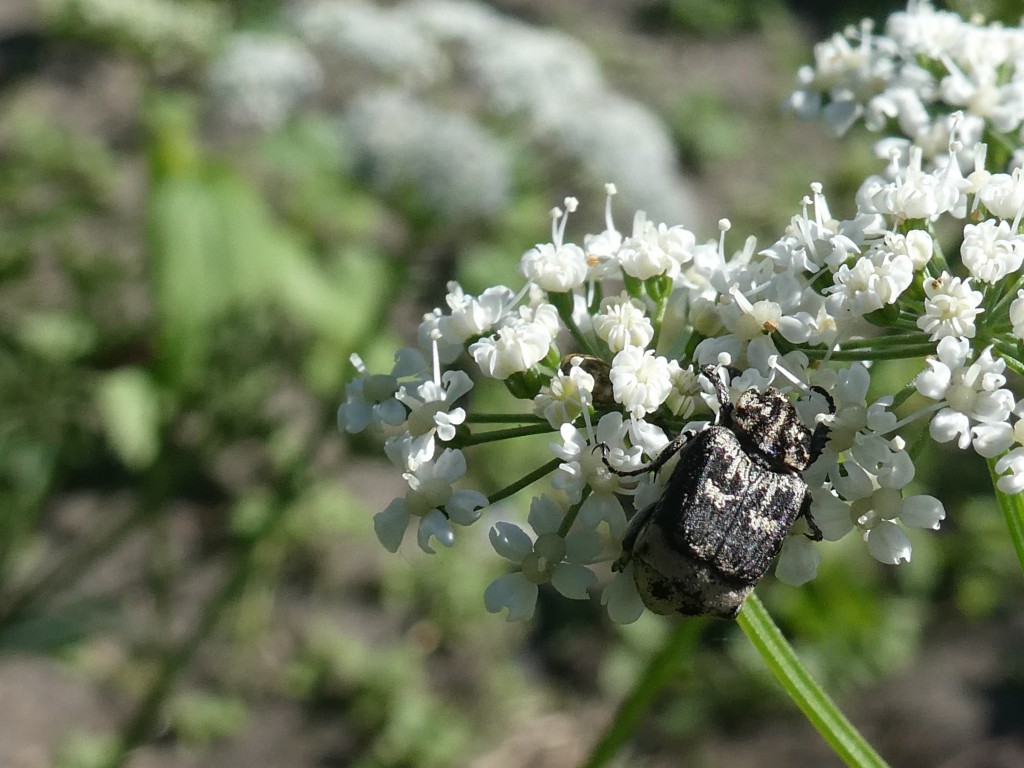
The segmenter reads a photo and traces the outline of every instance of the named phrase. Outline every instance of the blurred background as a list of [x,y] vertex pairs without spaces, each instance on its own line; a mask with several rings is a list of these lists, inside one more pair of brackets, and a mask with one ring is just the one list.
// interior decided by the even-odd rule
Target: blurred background
[[[735,625],[708,621],[672,622],[648,615],[632,626],[612,626],[597,601],[573,603],[542,592],[534,622],[515,626],[483,610],[483,588],[505,570],[486,542],[486,517],[452,550],[428,558],[413,546],[389,556],[374,538],[371,517],[404,488],[371,437],[338,435],[334,417],[357,351],[374,371],[390,371],[394,349],[412,342],[421,315],[443,301],[445,280],[457,277],[469,292],[514,280],[521,252],[548,236],[547,210],[569,193],[581,199],[569,236],[601,229],[604,181],[616,182],[618,228],[628,230],[634,207],[713,239],[721,216],[732,219],[735,248],[751,232],[766,246],[782,232],[812,181],[823,181],[834,213],[847,216],[858,181],[878,168],[867,135],[838,140],[783,113],[781,105],[815,40],[867,15],[881,22],[898,3],[658,0],[450,2],[79,0],[2,0],[0,20],[0,761],[3,768],[133,766],[560,768],[581,765],[622,701],[669,639],[688,651],[660,669],[664,690],[640,719],[619,764],[635,766],[831,766],[839,763],[777,687]],[[898,766],[1024,766],[1024,581],[980,460],[933,450],[918,462],[917,490],[941,496],[950,515],[940,533],[913,531],[914,561],[897,569],[875,563],[858,540],[827,545],[819,579],[797,590],[767,578],[758,591],[807,663],[884,756]],[[490,493],[537,463],[546,442],[526,441],[477,455],[472,486]],[[962,7],[1015,23],[1019,1]],[[916,372],[895,364],[881,379],[895,391]]]

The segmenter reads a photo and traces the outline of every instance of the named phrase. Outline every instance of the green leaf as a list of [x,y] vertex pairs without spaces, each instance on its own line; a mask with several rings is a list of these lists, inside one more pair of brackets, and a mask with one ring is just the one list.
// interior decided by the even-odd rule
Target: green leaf
[[115,452],[129,468],[142,469],[152,464],[160,451],[160,430],[161,422],[159,390],[146,372],[138,368],[125,368],[104,375],[97,385],[96,402],[107,438]]
[[195,375],[205,360],[208,342],[207,330],[212,319],[223,305],[224,280],[223,255],[217,235],[219,227],[215,195],[207,184],[196,178],[170,178],[158,184],[152,191],[149,208],[149,237],[154,288],[159,320],[160,355],[165,374],[173,381],[187,381]]
[[1024,568],[1024,497],[1020,494],[1009,495],[998,489],[997,482],[999,475],[994,469],[999,457],[987,459],[992,480],[994,492],[1005,519],[1017,556],[1023,570]]
[[96,327],[86,319],[68,312],[52,311],[31,312],[21,318],[17,330],[19,340],[24,346],[40,356],[54,362],[74,361],[88,354],[95,348],[98,336]]

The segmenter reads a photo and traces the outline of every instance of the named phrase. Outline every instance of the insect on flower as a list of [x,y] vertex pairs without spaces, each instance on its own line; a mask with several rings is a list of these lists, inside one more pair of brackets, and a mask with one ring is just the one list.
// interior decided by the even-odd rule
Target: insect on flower
[[[622,570],[632,562],[635,584],[645,605],[655,613],[734,618],[753,587],[761,579],[780,550],[789,531],[801,516],[806,519],[813,541],[823,538],[810,513],[811,496],[801,474],[820,454],[828,438],[828,427],[821,422],[812,432],[801,421],[791,401],[777,389],[747,389],[733,405],[722,374],[735,375],[736,370],[722,366],[705,366],[701,372],[713,383],[720,408],[716,423],[699,432],[685,431],[671,441],[651,464],[638,470],[613,472],[627,476],[656,471],[678,453],[680,459],[660,499],[633,516],[623,542],[623,552],[612,568]],[[830,395],[815,387],[827,400],[831,411],[835,410]]]

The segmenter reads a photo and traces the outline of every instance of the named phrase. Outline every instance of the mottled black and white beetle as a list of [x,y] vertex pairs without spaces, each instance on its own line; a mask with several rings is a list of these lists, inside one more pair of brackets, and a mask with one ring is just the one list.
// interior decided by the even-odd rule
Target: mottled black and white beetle
[[[819,423],[812,433],[801,421],[791,401],[776,389],[748,389],[732,405],[722,371],[734,376],[735,369],[706,365],[701,372],[714,384],[720,408],[716,422],[702,431],[680,433],[648,467],[628,472],[613,470],[620,475],[636,475],[657,470],[678,453],[680,459],[660,499],[633,516],[623,542],[623,552],[612,568],[620,571],[632,562],[635,584],[647,608],[658,614],[708,615],[734,619],[754,585],[763,577],[798,517],[805,517],[813,540],[821,540],[821,533],[810,514],[811,497],[801,474],[820,454],[828,438],[828,426]],[[834,403],[825,391],[815,388],[834,410]]]

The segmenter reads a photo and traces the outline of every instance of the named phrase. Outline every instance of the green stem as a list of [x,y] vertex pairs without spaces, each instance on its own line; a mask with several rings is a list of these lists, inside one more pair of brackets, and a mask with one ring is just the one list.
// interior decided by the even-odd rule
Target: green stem
[[[935,352],[935,344],[926,344],[887,349],[867,349],[841,350],[834,352],[828,357],[832,360],[841,361],[877,360],[886,359],[907,359],[925,356]],[[829,350],[810,349],[801,350],[811,359],[824,359]]]
[[581,351],[589,355],[598,356],[590,341],[576,323],[572,315],[574,307],[574,293],[570,292],[548,292],[548,298],[551,304],[555,306],[560,317],[579,346]]
[[547,423],[545,420],[532,414],[467,414],[465,421],[466,424],[502,424]]
[[668,302],[667,297],[663,297],[656,301],[654,311],[651,318],[654,332],[650,346],[651,349],[657,349],[658,342],[663,324]]
[[35,610],[51,596],[57,593],[64,587],[78,579],[95,563],[124,541],[127,534],[149,517],[150,509],[139,507],[100,535],[97,539],[89,541],[60,559],[45,573],[40,576],[31,584],[23,588],[18,594],[0,596],[0,625],[15,620],[27,612]]
[[1003,340],[994,340],[994,346],[1000,358],[1006,363],[1007,367],[1019,374],[1024,374],[1024,364],[1015,357],[1017,353],[1017,346],[1014,344],[1010,344]]
[[556,458],[539,467],[518,480],[510,484],[504,488],[488,496],[488,501],[491,506],[500,501],[513,495],[522,489],[537,481],[556,469],[563,461]]
[[620,704],[612,721],[606,728],[584,764],[584,768],[600,768],[611,763],[634,734],[641,719],[664,688],[671,683],[677,683],[691,672],[697,643],[706,623],[695,620],[682,620],[677,623],[661,648],[650,660],[633,687]]
[[932,227],[929,226],[925,229],[932,235],[933,241],[933,255],[932,262],[936,264],[939,268],[940,273],[949,271],[949,266],[943,254],[939,238],[935,234]]
[[459,447],[464,447],[489,443],[519,437],[546,433],[555,431],[545,420],[543,423],[505,429],[495,430],[471,435],[451,442]]
[[887,765],[836,706],[800,662],[792,648],[755,594],[750,594],[736,621],[790,697],[841,759],[849,766],[859,768],[883,768]]
[[1007,494],[998,489],[996,484],[999,476],[994,468],[999,458],[991,458],[987,460],[995,494],[1005,519],[1019,561],[1024,571],[1024,496],[1020,494]]
[[868,339],[861,339],[843,344],[842,351],[852,351],[861,349],[872,350],[880,347],[907,346],[930,344],[927,335],[915,330],[909,333],[880,336]]
[[997,303],[989,310],[988,316],[996,316],[1003,312],[1013,300],[1017,299],[1017,292],[1024,287],[1024,277],[1020,277],[1011,288],[1007,290]]
[[579,511],[583,504],[592,492],[591,488],[588,486],[584,488],[580,501],[570,507],[567,511],[558,530],[558,535],[564,538],[568,533],[574,523]]
[[282,499],[259,529],[243,546],[236,559],[232,572],[219,591],[204,607],[197,623],[188,636],[164,658],[145,696],[124,728],[115,751],[105,768],[122,768],[132,751],[146,741],[152,734],[165,701],[173,691],[175,682],[191,661],[203,642],[214,630],[226,610],[235,605],[255,567],[255,555],[258,548],[284,519],[288,510],[293,507]]

